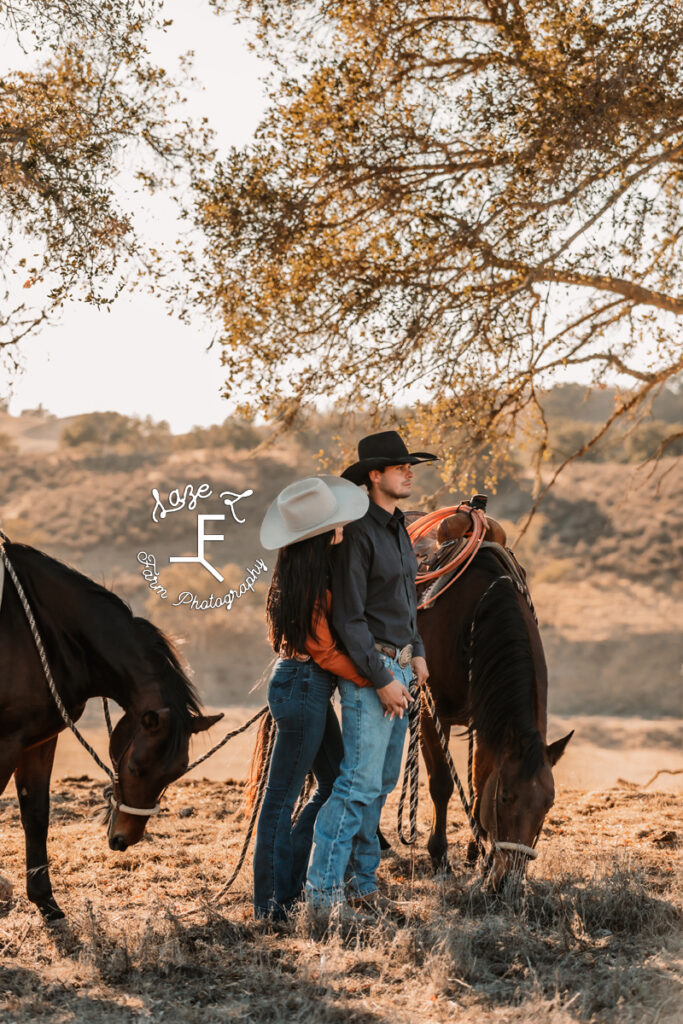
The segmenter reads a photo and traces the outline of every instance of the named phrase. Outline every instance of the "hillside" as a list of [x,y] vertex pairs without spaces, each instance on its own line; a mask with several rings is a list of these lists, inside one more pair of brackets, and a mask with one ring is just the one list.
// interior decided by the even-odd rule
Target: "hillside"
[[[251,591],[230,607],[201,611],[173,603],[181,592],[207,598],[235,589],[260,557],[271,570],[273,558],[257,543],[262,512],[280,489],[294,477],[321,470],[312,455],[321,447],[310,433],[285,438],[254,454],[249,448],[230,446],[143,451],[60,446],[61,429],[73,423],[38,414],[15,418],[0,412],[0,433],[10,438],[16,450],[0,450],[0,527],[13,539],[35,545],[111,587],[140,612],[185,640],[183,652],[207,701],[221,704],[261,701],[248,691],[270,659],[263,622],[263,606],[269,573],[260,574]],[[679,636],[683,607],[680,572],[683,543],[683,460],[662,458],[655,478],[633,464],[610,461],[577,462],[569,466],[539,511],[516,551],[528,571],[549,663],[551,711],[560,714],[600,713],[656,716],[681,714],[681,648]],[[530,477],[523,473],[490,497],[489,511],[506,525],[511,542],[532,501]],[[223,542],[207,542],[207,554],[226,580],[220,584],[198,565],[170,564],[169,557],[197,555],[197,513],[227,515],[219,528],[210,520],[205,531],[224,530]],[[170,490],[189,484],[211,488],[212,498],[153,522],[153,487],[167,505]],[[440,486],[434,467],[419,468],[412,506],[426,508],[424,497]],[[137,557],[139,552],[154,553],[166,600],[150,590]],[[252,490],[230,509],[218,497],[221,492],[242,493]],[[441,495],[437,504],[449,504],[463,496]]]

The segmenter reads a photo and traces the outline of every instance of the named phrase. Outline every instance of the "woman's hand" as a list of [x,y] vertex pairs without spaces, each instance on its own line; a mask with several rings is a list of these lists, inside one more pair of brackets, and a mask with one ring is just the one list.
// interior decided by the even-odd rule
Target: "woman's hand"
[[376,692],[385,710],[384,715],[389,715],[392,720],[395,716],[402,718],[404,712],[409,706],[413,699],[405,685],[394,677],[391,682],[381,688],[376,690]]

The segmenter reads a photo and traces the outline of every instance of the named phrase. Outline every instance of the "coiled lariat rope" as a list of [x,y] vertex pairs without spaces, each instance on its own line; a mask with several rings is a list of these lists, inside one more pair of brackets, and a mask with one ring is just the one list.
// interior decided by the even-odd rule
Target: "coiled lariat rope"
[[[472,521],[472,530],[463,546],[446,565],[431,571],[417,573],[415,585],[431,582],[457,569],[452,579],[447,582],[439,593],[445,592],[465,571],[471,563],[484,541],[487,526],[485,513],[480,509],[471,507],[467,502],[459,505],[436,510],[421,517],[406,528],[413,546],[445,519],[461,511],[468,512]],[[423,602],[418,605],[418,611],[427,608],[431,602]]]

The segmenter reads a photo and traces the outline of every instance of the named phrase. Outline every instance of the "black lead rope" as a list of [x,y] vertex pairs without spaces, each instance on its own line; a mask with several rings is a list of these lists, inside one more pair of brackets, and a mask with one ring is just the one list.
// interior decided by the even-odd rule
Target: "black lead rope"
[[[417,838],[417,815],[419,772],[419,736],[421,701],[421,693],[414,676],[410,685],[410,693],[413,698],[413,702],[409,709],[409,742],[398,808],[397,830],[399,839],[403,845],[410,846],[414,844]],[[409,832],[406,839],[403,827],[403,818],[405,801],[408,790],[410,790],[409,809]]]
[[[424,703],[434,725],[450,775],[457,789],[471,829],[473,837],[484,862],[484,879],[489,875],[495,853],[495,847],[488,854],[484,845],[479,827],[473,814],[473,785],[472,776],[473,736],[470,730],[468,760],[468,783],[470,790],[470,800],[468,800],[453,761],[436,709],[431,693],[425,685],[418,686],[417,681],[414,677],[411,681],[410,691],[414,698],[410,711],[410,737],[398,809],[397,831],[400,841],[405,845],[413,845],[417,838],[417,805],[419,774],[419,729],[421,708]],[[405,799],[410,788],[409,829],[408,838],[404,836],[403,819]]]

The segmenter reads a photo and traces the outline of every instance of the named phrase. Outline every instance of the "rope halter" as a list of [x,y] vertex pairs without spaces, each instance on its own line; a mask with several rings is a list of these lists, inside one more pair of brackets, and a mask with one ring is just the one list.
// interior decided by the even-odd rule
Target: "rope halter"
[[113,792],[110,795],[110,804],[114,809],[131,815],[138,816],[150,817],[158,815],[161,809],[159,802],[152,808],[145,809],[132,807],[115,799]]
[[506,842],[493,840],[492,845],[495,850],[511,851],[522,854],[532,861],[538,857],[538,850],[521,843],[511,842]]

